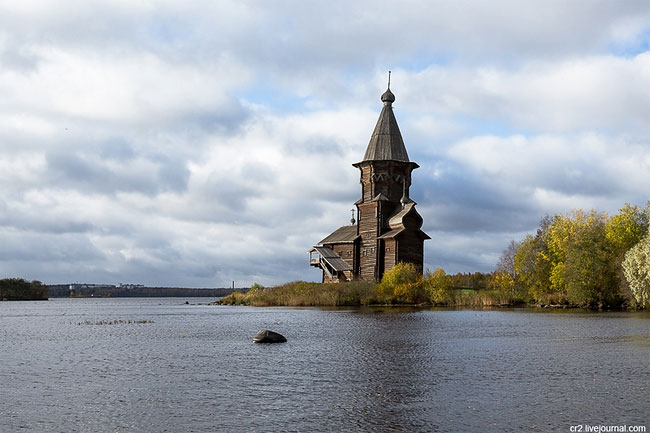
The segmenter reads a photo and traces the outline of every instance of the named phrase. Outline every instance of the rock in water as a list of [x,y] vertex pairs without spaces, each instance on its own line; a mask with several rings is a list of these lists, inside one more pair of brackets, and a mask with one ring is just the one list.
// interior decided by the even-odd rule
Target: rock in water
[[260,330],[253,339],[253,343],[282,343],[288,340],[282,335],[273,331],[267,330]]

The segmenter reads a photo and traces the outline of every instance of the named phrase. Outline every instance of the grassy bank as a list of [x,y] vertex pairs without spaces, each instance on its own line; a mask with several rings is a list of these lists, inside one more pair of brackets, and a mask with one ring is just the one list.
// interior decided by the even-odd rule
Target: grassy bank
[[420,292],[422,296],[408,299],[393,294],[387,295],[380,285],[375,283],[353,282],[333,284],[297,281],[278,286],[266,288],[256,285],[246,293],[236,292],[221,299],[216,303],[223,305],[274,306],[357,306],[380,305],[429,305],[459,307],[483,307],[520,304],[520,302],[506,295],[489,290],[448,289],[444,295],[444,299],[434,302],[425,291]]
[[454,276],[447,275],[441,267],[422,276],[411,263],[400,263],[385,273],[380,283],[357,282],[320,284],[298,281],[267,288],[255,284],[247,293],[236,292],[221,299],[220,304],[231,305],[276,306],[354,306],[377,305],[423,305],[478,308],[486,307],[522,305],[564,308],[571,307],[598,309],[629,309],[640,308],[639,304],[632,302],[595,302],[595,298],[588,302],[581,298],[573,298],[549,291],[532,292],[520,284],[508,274],[496,272],[488,275],[483,275],[485,281],[472,288],[457,286],[464,283]]
[[378,302],[376,287],[375,283],[354,282],[333,284],[333,283],[325,284],[301,281],[297,281],[274,287],[266,288],[255,284],[248,292],[244,293],[238,291],[221,299],[218,303],[224,305],[278,306],[347,306],[370,305]]

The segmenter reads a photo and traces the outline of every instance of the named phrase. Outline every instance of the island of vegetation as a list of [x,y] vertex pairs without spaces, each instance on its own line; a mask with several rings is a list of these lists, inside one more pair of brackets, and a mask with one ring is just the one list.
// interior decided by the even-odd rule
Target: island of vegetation
[[21,278],[7,278],[3,279],[0,279],[0,300],[3,301],[26,300],[47,300],[49,296],[48,287],[39,281],[32,281],[30,282]]
[[412,264],[400,263],[385,273],[380,283],[357,282],[333,283],[292,282],[280,286],[267,288],[255,283],[247,292],[237,291],[217,302],[223,305],[285,306],[337,306],[415,304],[476,307],[514,305],[526,305],[604,309],[631,309],[650,308],[650,236],[648,228],[650,201],[646,209],[627,204],[614,216],[594,211],[587,212],[576,210],[569,214],[543,217],[535,235],[529,235],[520,242],[512,241],[500,258],[493,273],[481,273],[448,275],[441,267],[422,276]]

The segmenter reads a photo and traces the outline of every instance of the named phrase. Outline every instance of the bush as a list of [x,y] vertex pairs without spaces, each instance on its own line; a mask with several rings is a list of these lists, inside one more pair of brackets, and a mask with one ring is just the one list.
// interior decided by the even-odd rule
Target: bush
[[432,304],[447,304],[451,302],[451,293],[452,283],[451,279],[442,268],[437,268],[434,272],[427,275],[424,280],[424,287],[429,299]]
[[427,294],[424,287],[423,278],[412,263],[406,263],[400,262],[390,270],[384,273],[381,283],[377,287],[377,291],[382,301],[388,303],[421,303],[427,301]]

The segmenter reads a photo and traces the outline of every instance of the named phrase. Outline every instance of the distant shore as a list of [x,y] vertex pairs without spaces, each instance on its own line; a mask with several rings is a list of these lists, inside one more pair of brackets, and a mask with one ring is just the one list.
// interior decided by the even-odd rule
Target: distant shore
[[20,301],[47,300],[49,296],[48,287],[43,284],[39,281],[29,281],[19,278],[6,278],[0,280],[0,301]]
[[182,297],[221,297],[229,295],[239,289],[227,288],[199,288],[165,287],[130,286],[120,287],[112,285],[78,284],[49,285],[49,298],[56,298],[79,297]]
[[172,287],[149,287],[141,285],[118,285],[92,284],[66,284],[46,285],[39,281],[30,281],[20,278],[5,278],[0,280],[0,301],[22,301],[45,300],[52,298],[85,298],[96,297],[101,298],[116,297],[201,297],[220,298],[231,294],[237,290],[246,291],[249,289],[223,288],[194,288]]

